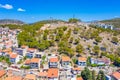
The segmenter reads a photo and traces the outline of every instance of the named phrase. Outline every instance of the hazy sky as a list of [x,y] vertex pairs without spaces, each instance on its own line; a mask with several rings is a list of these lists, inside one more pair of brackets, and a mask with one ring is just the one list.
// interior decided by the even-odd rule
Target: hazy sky
[[18,19],[27,22],[35,22],[41,20],[50,19],[48,18],[53,17],[55,19],[62,19],[66,20],[74,16],[75,14],[75,17],[84,20],[82,21],[98,20],[107,19],[111,18],[118,17],[120,16],[120,0],[0,0],[0,19]]

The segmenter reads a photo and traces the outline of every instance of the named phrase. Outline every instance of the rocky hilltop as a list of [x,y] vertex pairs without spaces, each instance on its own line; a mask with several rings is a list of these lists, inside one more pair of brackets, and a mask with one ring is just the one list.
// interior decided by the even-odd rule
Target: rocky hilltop
[[17,24],[21,25],[22,24],[26,24],[22,21],[13,19],[1,19],[0,22],[0,24],[3,24],[1,25],[6,24]]

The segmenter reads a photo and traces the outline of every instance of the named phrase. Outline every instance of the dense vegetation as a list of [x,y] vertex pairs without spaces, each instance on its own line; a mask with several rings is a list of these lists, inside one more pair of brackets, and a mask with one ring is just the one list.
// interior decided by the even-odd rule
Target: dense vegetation
[[[64,26],[59,27],[52,29],[44,29],[46,30],[39,29],[47,22],[45,21],[42,22],[38,22],[34,24],[24,25],[2,25],[3,27],[7,26],[11,29],[21,29],[22,33],[21,31],[19,35],[18,36],[18,40],[19,46],[26,45],[27,45],[31,48],[36,48],[40,51],[43,51],[51,49],[49,48],[56,49],[55,51],[56,51],[60,54],[64,54],[69,56],[71,57],[75,57],[77,55],[83,55],[87,54],[93,56],[99,57],[104,56],[109,57],[114,63],[115,65],[120,66],[118,65],[120,62],[120,49],[119,47],[114,50],[114,48],[110,48],[109,51],[103,51],[101,49],[101,45],[100,45],[101,43],[103,47],[107,49],[107,48],[111,47],[106,45],[106,41],[104,44],[104,34],[110,34],[110,37],[105,38],[109,41],[109,44],[114,45],[112,44],[117,45],[119,42],[119,37],[116,36],[119,36],[119,32],[118,32],[111,30],[107,29],[99,28],[96,26],[90,25],[90,27],[85,27],[79,26],[81,27],[73,26],[75,27],[68,26],[70,27]],[[116,55],[118,59],[117,60],[112,58],[112,60],[110,54],[111,53],[113,54],[111,55]],[[103,55],[104,52],[108,55]],[[74,63],[77,61],[73,59]],[[88,51],[86,54],[85,51],[88,50]],[[93,42],[91,43],[90,43],[91,40]],[[87,41],[89,41],[89,42],[88,44]],[[72,19],[68,20],[71,21],[71,20]],[[102,34],[102,36],[99,35]],[[74,20],[73,18],[72,20]]]
[[96,78],[96,74],[94,70],[92,71],[90,71],[86,66],[83,71],[81,73],[82,78],[85,80],[106,80],[104,72],[100,70]]
[[69,21],[71,23],[75,23],[79,21],[81,21],[81,20],[74,18],[70,18]]

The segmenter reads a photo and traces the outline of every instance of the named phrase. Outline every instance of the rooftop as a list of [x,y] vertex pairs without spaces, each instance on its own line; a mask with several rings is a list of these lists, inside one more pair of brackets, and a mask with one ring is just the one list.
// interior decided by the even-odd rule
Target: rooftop
[[50,62],[58,62],[58,58],[50,58]]
[[70,61],[70,57],[66,56],[62,56],[62,61]]
[[16,58],[18,55],[19,54],[11,54],[10,58]]
[[19,76],[11,76],[13,77],[8,77],[4,79],[6,80],[23,80],[23,78]]
[[6,74],[6,71],[4,70],[0,70],[0,77],[1,77]]
[[76,80],[83,80],[82,77],[78,77]]
[[22,44],[21,48],[24,49],[28,47],[29,46],[23,45]]
[[40,62],[40,59],[38,58],[33,58],[29,61],[32,63],[36,63]]
[[80,68],[76,67],[78,68],[74,68],[71,70],[78,70],[78,71],[82,69]]
[[28,60],[25,60],[25,64],[30,64],[31,60],[30,62],[30,59],[26,59]]
[[36,76],[33,74],[28,74],[26,75],[24,80],[27,80],[25,79],[30,80],[36,80]]
[[87,58],[83,57],[79,57],[78,59],[79,61],[83,61],[86,62],[87,60]]
[[48,70],[48,75],[46,75],[50,78],[53,78],[58,77],[58,69],[56,68],[51,68],[49,69]]
[[27,51],[29,52],[33,52],[37,49],[33,48],[28,48]]
[[120,73],[119,72],[115,72],[111,75],[118,80],[120,79]]

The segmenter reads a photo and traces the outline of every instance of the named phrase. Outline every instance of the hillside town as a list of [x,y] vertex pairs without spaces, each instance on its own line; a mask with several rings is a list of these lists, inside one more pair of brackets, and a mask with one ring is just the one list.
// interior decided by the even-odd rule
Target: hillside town
[[[17,38],[18,34],[22,31],[20,29],[16,29],[12,30],[7,27],[0,27],[0,80],[84,80],[83,76],[82,75],[82,70],[83,72],[86,68],[90,70],[91,71],[95,71],[95,75],[99,74],[100,71],[103,71],[105,75],[105,80],[120,80],[120,68],[116,66],[113,66],[113,63],[109,57],[103,56],[99,58],[92,57],[86,56],[77,56],[75,57],[76,59],[75,63],[73,65],[73,61],[70,56],[66,55],[59,55],[57,51],[56,50],[52,51],[40,51],[36,48],[31,48],[27,45],[23,45],[19,46]],[[45,29],[46,27],[44,26],[40,29]],[[104,48],[102,48],[102,50],[107,50]],[[48,23],[47,25],[49,26]],[[89,66],[90,65],[92,66]]]

